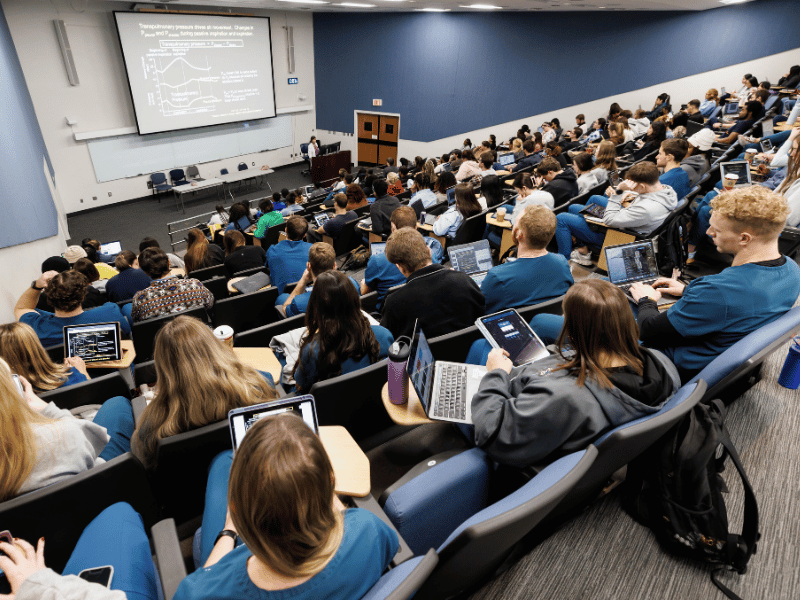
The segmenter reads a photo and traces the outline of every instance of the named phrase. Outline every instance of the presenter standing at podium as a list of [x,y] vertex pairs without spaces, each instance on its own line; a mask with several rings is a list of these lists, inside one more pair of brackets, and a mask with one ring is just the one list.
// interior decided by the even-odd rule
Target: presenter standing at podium
[[317,142],[316,136],[311,136],[310,141],[307,147],[307,154],[309,159],[318,156],[319,152],[319,148]]

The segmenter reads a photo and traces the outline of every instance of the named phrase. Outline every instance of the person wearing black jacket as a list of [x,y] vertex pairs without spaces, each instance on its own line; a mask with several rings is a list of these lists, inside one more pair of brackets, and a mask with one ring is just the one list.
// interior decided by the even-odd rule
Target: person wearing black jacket
[[555,206],[558,206],[579,194],[577,181],[577,177],[571,169],[563,169],[559,161],[552,157],[546,157],[538,166],[536,170],[537,176],[537,183],[542,186],[541,190],[550,193],[553,197]]
[[692,121],[700,123],[704,123],[704,118],[700,111],[700,101],[697,99],[693,99],[688,103],[685,111],[681,111],[674,115],[672,122],[672,130],[680,126],[686,127],[689,121]]
[[788,88],[796,88],[800,83],[800,65],[795,65],[790,68],[789,74],[788,73],[778,81],[778,86]]
[[509,165],[508,171],[514,172],[526,167],[536,165],[542,160],[541,146],[538,152],[537,149],[536,151],[537,145],[534,140],[528,140],[523,143],[523,151],[525,155],[516,165]]
[[390,220],[392,212],[400,206],[400,202],[396,197],[387,195],[388,185],[385,179],[378,179],[373,184],[373,188],[376,198],[375,202],[370,206],[370,215],[372,228],[372,232],[379,235],[391,233],[391,225]]

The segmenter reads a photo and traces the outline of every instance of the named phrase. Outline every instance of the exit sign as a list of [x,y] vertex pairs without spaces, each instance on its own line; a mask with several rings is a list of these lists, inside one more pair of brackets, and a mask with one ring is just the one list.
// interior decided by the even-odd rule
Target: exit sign
[[298,78],[288,78],[288,84],[298,84]]
[[382,106],[382,99],[373,99],[373,103],[372,101],[373,106]]

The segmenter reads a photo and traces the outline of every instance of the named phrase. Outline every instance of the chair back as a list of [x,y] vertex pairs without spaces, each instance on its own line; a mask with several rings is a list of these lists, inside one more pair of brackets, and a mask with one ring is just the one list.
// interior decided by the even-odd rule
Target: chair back
[[722,106],[717,106],[713,111],[710,116],[709,119],[714,118],[718,118],[723,108]]
[[192,178],[197,177],[200,175],[198,167],[196,165],[192,165],[186,168],[186,177],[190,177]]
[[183,169],[174,169],[169,171],[171,181],[174,186],[181,183],[186,183],[185,173]]
[[306,155],[308,154],[308,143],[304,143],[300,145],[301,155],[305,156]]
[[202,282],[212,278],[220,276],[225,277],[227,274],[224,265],[215,265],[213,266],[195,270],[190,273],[189,276]]
[[278,290],[275,286],[251,293],[234,296],[215,304],[213,314],[214,328],[224,324],[233,328],[234,332],[241,332],[259,327],[280,320],[280,315],[275,307],[275,302],[279,294]]
[[135,387],[139,387],[143,384],[152,385],[157,381],[157,377],[156,373],[154,360],[150,360],[142,363],[137,363],[134,373],[134,379]]
[[48,567],[59,573],[64,569],[84,529],[105,509],[118,502],[127,502],[141,515],[146,529],[158,521],[158,511],[144,467],[132,454],[127,453],[63,481],[23,495],[0,504],[0,528],[10,530],[14,536],[27,540],[34,544],[41,537],[46,538],[44,558]]
[[234,335],[234,347],[268,347],[273,337],[293,330],[305,326],[306,314],[301,314],[289,318],[280,320],[273,323],[249,330],[243,331]]
[[353,220],[346,223],[341,230],[339,236],[334,239],[333,245],[336,256],[340,256],[359,246],[362,241],[360,235],[356,235],[355,228],[358,222],[357,220]]
[[368,367],[314,384],[308,393],[314,396],[319,425],[340,425],[345,427],[351,435],[363,448],[371,446],[371,438],[392,427],[393,423],[388,416],[381,400],[381,389],[387,381],[387,360],[382,360]]
[[452,245],[459,245],[481,240],[486,224],[487,211],[483,211],[464,220],[457,230],[452,242],[448,242]]
[[162,184],[166,182],[166,174],[159,172],[150,174],[151,182],[155,185]]
[[183,315],[197,318],[204,323],[208,323],[208,317],[205,308],[201,306],[187,311],[167,315],[143,321],[133,323],[132,328],[132,335],[136,357],[136,363],[148,361],[152,359],[155,338],[159,330],[167,323],[177,317]]
[[269,275],[267,267],[256,267],[239,271],[233,274],[231,278],[238,277],[248,277],[254,275],[258,273],[263,273]]
[[228,279],[222,276],[217,276],[203,281],[203,285],[212,293],[216,302],[226,299],[228,297],[229,293],[227,285]]
[[111,398],[121,396],[131,399],[132,397],[129,385],[118,371],[109,374],[97,377],[83,382],[68,386],[64,386],[39,394],[40,398],[48,402],[54,402],[60,409],[71,410],[78,407],[94,404],[101,405]]
[[286,222],[283,222],[269,227],[266,232],[264,237],[261,241],[261,246],[265,248],[265,250],[271,246],[277,244],[279,240],[280,233],[285,231],[286,226]]
[[800,248],[800,228],[786,225],[784,228],[778,240],[779,250],[782,254],[792,259],[797,259],[797,255]]
[[50,358],[53,362],[60,363],[64,361],[65,355],[65,351],[64,344],[62,343],[56,345],[45,347],[45,350],[48,354]]
[[229,170],[227,168],[223,168],[220,170],[220,174],[222,175],[226,175],[229,174]]
[[430,575],[438,562],[438,558],[435,551],[431,549],[424,556],[420,556],[404,562],[383,575],[360,600],[409,600]]
[[159,441],[157,449],[157,464],[151,476],[152,487],[164,517],[172,517],[179,524],[188,522],[203,513],[209,466],[214,457],[221,452],[232,449],[232,442],[227,419],[194,430],[165,438]]
[[240,171],[247,170],[248,168],[247,164],[243,162],[240,162],[238,166],[238,170]]
[[361,309],[367,313],[371,313],[376,312],[377,308],[378,293],[377,290],[364,295],[360,299]]

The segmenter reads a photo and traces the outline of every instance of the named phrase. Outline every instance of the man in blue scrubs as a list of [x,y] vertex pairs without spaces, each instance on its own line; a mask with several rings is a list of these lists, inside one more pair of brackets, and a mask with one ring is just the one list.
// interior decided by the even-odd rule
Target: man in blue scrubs
[[288,240],[284,240],[268,248],[267,253],[267,266],[269,267],[272,284],[281,292],[286,284],[298,281],[305,271],[310,249],[313,244],[303,241],[309,226],[305,219],[299,216],[294,216],[288,219],[286,229]]
[[[751,186],[720,194],[711,201],[712,213],[707,232],[720,252],[734,255],[732,265],[718,274],[697,278],[687,286],[674,279],[660,278],[652,286],[636,283],[629,291],[638,304],[638,323],[640,327],[640,338],[646,346],[660,349],[676,364],[685,383],[721,353],[748,334],[773,321],[791,309],[800,294],[800,267],[792,260],[780,254],[778,240],[790,210],[783,196],[759,186]],[[657,309],[656,302],[660,297],[660,290],[682,298],[662,314]]]

